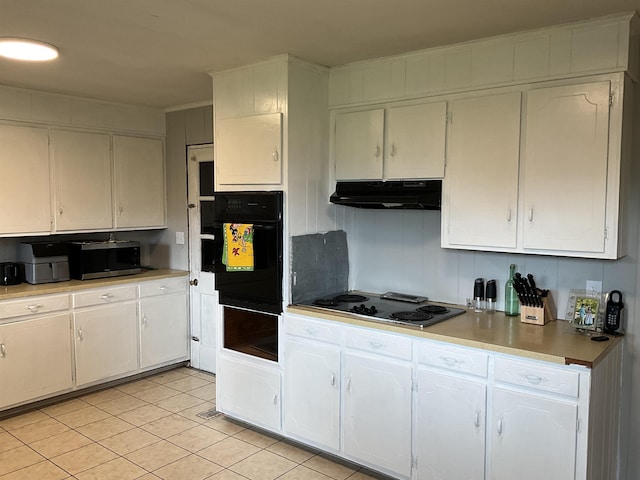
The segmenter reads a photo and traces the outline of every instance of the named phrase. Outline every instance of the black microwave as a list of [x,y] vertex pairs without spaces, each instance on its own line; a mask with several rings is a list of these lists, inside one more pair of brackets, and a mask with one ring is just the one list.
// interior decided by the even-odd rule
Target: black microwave
[[84,280],[134,274],[141,272],[140,261],[140,244],[136,241],[86,241],[70,242],[68,246],[70,278]]

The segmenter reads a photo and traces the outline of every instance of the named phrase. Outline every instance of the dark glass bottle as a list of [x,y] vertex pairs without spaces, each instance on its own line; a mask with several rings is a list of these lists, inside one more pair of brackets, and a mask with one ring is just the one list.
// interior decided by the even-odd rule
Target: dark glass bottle
[[504,311],[505,315],[512,316],[519,315],[520,311],[520,306],[518,297],[514,287],[514,280],[516,265],[511,263],[508,279],[505,284],[505,302]]

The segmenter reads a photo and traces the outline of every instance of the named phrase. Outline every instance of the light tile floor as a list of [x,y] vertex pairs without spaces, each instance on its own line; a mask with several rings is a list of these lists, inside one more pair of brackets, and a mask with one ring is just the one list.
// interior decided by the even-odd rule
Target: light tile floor
[[49,406],[0,421],[0,480],[130,480],[134,479],[197,480],[346,480],[359,480],[383,478],[357,466],[339,462],[332,458],[231,420],[221,415],[207,420],[196,415],[215,408],[215,376],[193,369],[182,367]]

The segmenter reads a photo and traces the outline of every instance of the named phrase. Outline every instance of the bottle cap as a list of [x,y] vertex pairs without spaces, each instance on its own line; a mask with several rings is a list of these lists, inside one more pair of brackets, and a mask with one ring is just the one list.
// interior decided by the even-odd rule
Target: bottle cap
[[484,279],[482,278],[476,278],[474,284],[474,298],[479,299],[483,299],[485,298],[485,294]]
[[497,297],[496,280],[492,279],[487,282],[486,287],[486,298],[489,300],[495,300]]

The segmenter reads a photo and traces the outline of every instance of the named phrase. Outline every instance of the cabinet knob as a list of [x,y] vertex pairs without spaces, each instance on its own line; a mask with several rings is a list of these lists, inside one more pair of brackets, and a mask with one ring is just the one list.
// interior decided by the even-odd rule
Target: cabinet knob
[[198,284],[198,279],[192,279],[194,280],[190,280],[189,283],[192,286],[197,286]]

